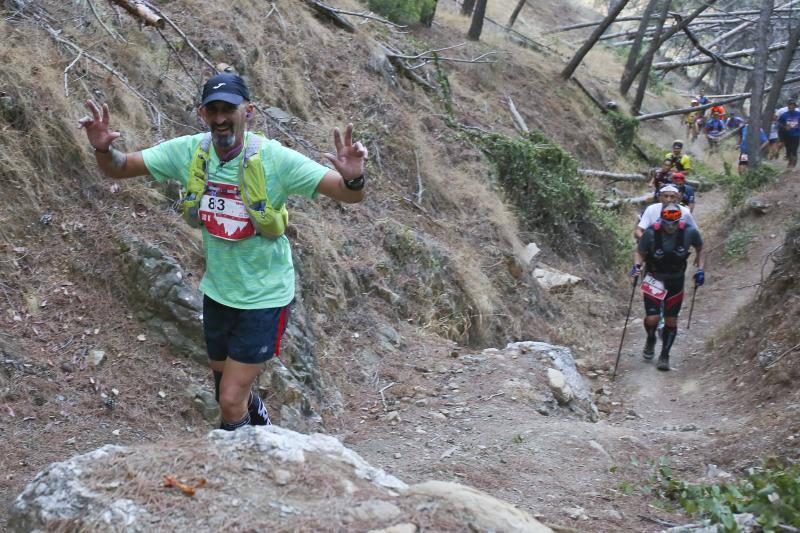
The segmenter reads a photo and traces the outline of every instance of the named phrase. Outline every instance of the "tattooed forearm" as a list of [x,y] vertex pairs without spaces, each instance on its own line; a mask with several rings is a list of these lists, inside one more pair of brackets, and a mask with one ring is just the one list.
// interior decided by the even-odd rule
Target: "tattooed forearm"
[[116,149],[112,146],[110,146],[109,149],[111,157],[111,161],[113,166],[118,169],[122,169],[125,167],[127,156],[126,158],[126,154]]

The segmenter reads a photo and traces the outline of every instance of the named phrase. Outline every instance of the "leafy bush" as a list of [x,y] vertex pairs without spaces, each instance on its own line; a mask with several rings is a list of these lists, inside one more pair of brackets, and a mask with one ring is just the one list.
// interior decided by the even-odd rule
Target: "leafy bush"
[[595,196],[577,172],[577,162],[568,152],[551,142],[539,131],[532,131],[525,137],[512,138],[496,133],[476,132],[469,130],[467,134],[492,162],[497,170],[498,181],[508,198],[517,207],[522,226],[529,230],[547,234],[563,253],[575,252],[588,242],[595,251],[599,250],[605,261],[616,262],[620,260],[627,251],[627,239],[624,231],[613,215],[595,207]]
[[698,515],[722,526],[725,531],[738,531],[733,514],[750,513],[756,515],[758,524],[767,532],[790,529],[779,528],[779,526],[800,527],[800,464],[785,466],[775,462],[768,462],[761,468],[749,469],[746,476],[736,481],[717,485],[709,484],[692,484],[674,479],[666,461],[663,457],[659,463],[655,474],[651,477],[652,487],[658,496],[677,502],[689,515]]
[[429,19],[433,14],[436,4],[436,0],[369,0],[368,4],[370,9],[396,23],[401,24],[412,24]]
[[637,130],[640,122],[635,118],[619,112],[609,111],[607,115],[611,124],[616,142],[621,148],[626,149],[632,146],[635,140]]
[[779,173],[774,166],[763,164],[752,170],[748,169],[743,175],[733,174],[729,174],[724,177],[724,182],[728,189],[728,201],[732,207],[738,206],[750,195],[757,189],[773,182],[776,181]]
[[725,248],[724,252],[725,258],[729,260],[737,259],[747,256],[748,247],[753,238],[754,234],[753,230],[747,226],[746,228],[738,229],[731,232],[725,241]]

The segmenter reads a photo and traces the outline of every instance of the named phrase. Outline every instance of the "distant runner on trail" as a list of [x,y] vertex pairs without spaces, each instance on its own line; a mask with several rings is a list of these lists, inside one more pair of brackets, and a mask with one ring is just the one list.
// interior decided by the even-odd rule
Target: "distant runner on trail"
[[[658,221],[663,206],[671,203],[678,204],[681,200],[681,194],[678,188],[673,184],[667,184],[659,190],[660,203],[655,203],[647,207],[642,214],[634,232],[634,238],[638,242],[645,230]],[[698,227],[689,208],[684,206],[679,206],[682,212],[683,220],[689,226]]]
[[651,178],[649,184],[654,190],[653,201],[658,202],[658,190],[665,185],[672,182],[673,171],[672,169],[673,165],[671,156],[663,161],[660,169],[657,169],[651,172]]
[[688,155],[683,154],[682,151],[684,144],[682,140],[675,140],[672,145],[672,151],[666,154],[664,158],[670,158],[673,164],[673,170],[687,173],[692,170],[691,160]]
[[716,151],[719,138],[726,130],[724,121],[722,121],[718,112],[714,112],[709,120],[706,121],[704,128],[710,151],[712,152]]
[[366,149],[352,138],[353,124],[348,124],[343,137],[337,128],[333,133],[336,155],[326,154],[335,171],[273,141],[246,130],[254,109],[245,80],[230,73],[211,77],[204,85],[198,112],[210,131],[176,138],[139,152],[122,153],[111,145],[121,133],[109,131],[109,109],[105,103],[100,110],[90,99],[85,102],[91,115],[79,120],[94,151],[99,168],[110,178],[127,178],[149,174],[158,180],[177,179],[186,191],[182,204],[183,216],[191,225],[202,228],[206,267],[200,290],[204,293],[203,316],[204,334],[222,416],[220,428],[229,431],[248,425],[270,425],[269,415],[259,395],[251,390],[266,361],[278,354],[295,292],[295,274],[289,242],[284,232],[288,218],[285,203],[290,194],[314,198],[320,193],[340,202],[357,203],[364,199]]
[[778,119],[778,115],[774,114],[772,119],[769,136],[768,158],[772,160],[779,159],[780,153],[783,143],[780,138]]
[[703,242],[700,234],[696,227],[686,225],[680,207],[672,202],[662,208],[659,220],[645,231],[638,243],[630,276],[637,277],[641,274],[644,264],[645,272],[641,287],[644,294],[644,303],[646,315],[644,326],[647,336],[643,354],[645,359],[650,360],[655,356],[656,332],[663,306],[664,325],[661,350],[657,364],[657,369],[665,371],[670,369],[669,361],[671,348],[677,336],[677,321],[684,295],[684,277],[692,247],[696,249],[694,282],[699,286],[704,284],[704,265]]
[[786,149],[786,155],[788,159],[788,167],[792,168],[796,167],[798,155],[798,144],[800,144],[800,112],[797,108],[797,103],[795,99],[790,99],[787,103],[788,110],[781,115],[778,121],[780,130],[783,132],[783,138]]
[[[747,140],[749,125],[745,125],[741,131],[741,140],[739,146],[740,152],[738,162],[737,172],[741,175],[747,170],[749,159],[749,154]],[[769,143],[769,139],[762,129],[759,129],[759,151],[763,151]]]
[[[702,113],[698,111],[690,111],[685,116],[684,121],[686,128],[686,137],[692,141],[696,139],[699,133],[699,125],[702,121]],[[692,99],[691,103],[691,107],[699,107],[699,101],[696,99]]]
[[693,187],[686,183],[685,173],[678,172],[673,174],[672,184],[678,189],[681,196],[680,205],[686,206],[692,213],[695,205],[695,193]]
[[[697,98],[698,101],[701,106],[708,104],[710,100],[705,94],[705,90],[700,88],[699,93],[699,94]],[[699,112],[702,114],[705,114],[705,110],[703,110]]]

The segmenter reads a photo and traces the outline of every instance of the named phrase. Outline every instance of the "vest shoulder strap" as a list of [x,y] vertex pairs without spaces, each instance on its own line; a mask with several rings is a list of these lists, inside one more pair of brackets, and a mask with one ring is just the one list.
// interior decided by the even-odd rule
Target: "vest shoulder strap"
[[260,134],[255,133],[248,136],[248,141],[244,151],[244,161],[245,163],[253,157],[259,153],[262,145],[265,140]]
[[199,146],[199,150],[203,152],[204,154],[208,154],[210,150],[212,138],[210,132],[206,132],[202,138]]

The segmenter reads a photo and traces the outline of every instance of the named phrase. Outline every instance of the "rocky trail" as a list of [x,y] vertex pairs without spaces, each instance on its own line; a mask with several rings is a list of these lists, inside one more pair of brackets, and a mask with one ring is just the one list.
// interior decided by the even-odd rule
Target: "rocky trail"
[[[706,361],[710,340],[751,300],[761,279],[766,256],[782,241],[781,225],[755,239],[745,263],[726,264],[720,260],[717,220],[726,201],[722,192],[704,193],[697,214],[710,254],[706,269],[708,282],[698,292],[690,331],[685,330],[692,293],[689,280],[670,372],[656,371],[654,363],[641,358],[643,339],[641,295],[637,291],[616,381],[610,379],[624,318],[624,304],[614,309],[606,330],[587,340],[597,353],[578,361],[601,415],[597,423],[558,404],[535,383],[542,376],[532,368],[542,352],[524,343],[511,344],[504,350],[489,349],[479,353],[457,351],[417,354],[408,379],[381,392],[382,400],[365,403],[351,433],[343,435],[345,442],[372,463],[410,482],[434,478],[463,482],[513,503],[549,525],[588,531],[661,531],[668,524],[685,523],[686,517],[659,509],[635,489],[655,470],[646,461],[666,460],[676,473],[690,479],[719,475],[718,443],[737,436],[753,414],[735,410],[729,370],[715,368]],[[774,202],[784,195],[796,196],[795,175],[786,174],[774,189],[763,194]],[[780,204],[770,222],[782,216]]]

